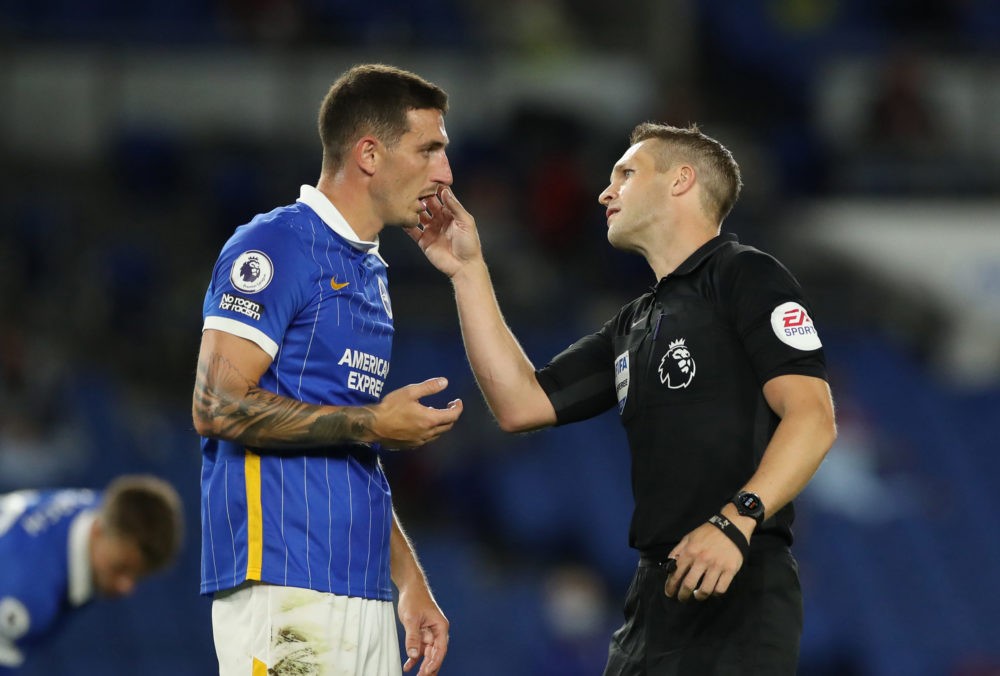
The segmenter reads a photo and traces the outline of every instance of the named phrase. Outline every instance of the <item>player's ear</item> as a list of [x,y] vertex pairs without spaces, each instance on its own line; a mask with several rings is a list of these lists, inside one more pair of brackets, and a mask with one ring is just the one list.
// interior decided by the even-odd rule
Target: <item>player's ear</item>
[[370,176],[374,174],[377,167],[381,145],[377,139],[370,135],[366,135],[359,139],[352,148],[352,156],[356,164],[363,173]]
[[91,540],[102,539],[106,539],[113,535],[114,531],[103,518],[99,517],[94,520],[91,529]]

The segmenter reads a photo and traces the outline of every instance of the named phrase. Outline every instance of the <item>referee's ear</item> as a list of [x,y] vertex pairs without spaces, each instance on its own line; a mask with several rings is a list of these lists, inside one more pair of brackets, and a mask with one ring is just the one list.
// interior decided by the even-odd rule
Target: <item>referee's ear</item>
[[689,164],[682,164],[674,168],[675,173],[671,185],[671,196],[678,196],[683,195],[693,188],[696,183],[697,174],[693,166]]

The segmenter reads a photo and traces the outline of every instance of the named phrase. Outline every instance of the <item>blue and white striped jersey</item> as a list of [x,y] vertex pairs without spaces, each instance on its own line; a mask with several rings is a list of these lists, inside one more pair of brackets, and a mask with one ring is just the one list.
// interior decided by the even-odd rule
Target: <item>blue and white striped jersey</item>
[[63,489],[39,491],[20,491],[0,496],[0,673],[23,662],[25,651],[55,630],[66,613],[89,602],[93,596],[93,585],[89,554],[89,536],[100,500],[100,493],[88,490]]
[[[332,204],[317,189],[303,185],[298,202],[258,216],[237,230],[220,253],[204,302],[204,329],[218,329],[253,341],[274,358],[259,384],[263,389],[310,404],[359,406],[379,401],[389,369],[393,327],[385,263],[379,255],[377,242],[362,242]],[[202,593],[209,594],[251,580],[372,599],[391,600],[389,547],[392,518],[391,493],[378,456],[379,446],[340,446],[303,451],[301,455],[257,453],[232,442],[202,438]]]

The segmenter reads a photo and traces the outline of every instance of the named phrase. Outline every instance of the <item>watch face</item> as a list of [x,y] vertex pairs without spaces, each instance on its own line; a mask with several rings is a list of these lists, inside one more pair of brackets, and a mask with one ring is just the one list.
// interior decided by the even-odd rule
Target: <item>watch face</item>
[[756,494],[749,492],[740,492],[734,497],[733,501],[741,515],[753,517],[759,524],[763,517],[764,509],[761,500]]

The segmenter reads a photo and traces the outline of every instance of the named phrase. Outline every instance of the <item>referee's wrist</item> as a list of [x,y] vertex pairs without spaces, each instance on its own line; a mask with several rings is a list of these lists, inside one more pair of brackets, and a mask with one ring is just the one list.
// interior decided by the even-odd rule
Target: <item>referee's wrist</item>
[[748,542],[749,542],[758,524],[752,517],[741,515],[732,503],[726,503],[719,511],[720,514],[730,520],[743,534]]
[[749,554],[749,541],[740,529],[726,517],[719,513],[708,518],[708,523],[715,527],[725,535],[739,550],[744,561],[745,561]]

